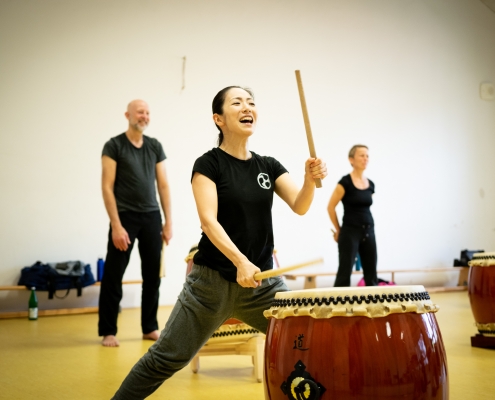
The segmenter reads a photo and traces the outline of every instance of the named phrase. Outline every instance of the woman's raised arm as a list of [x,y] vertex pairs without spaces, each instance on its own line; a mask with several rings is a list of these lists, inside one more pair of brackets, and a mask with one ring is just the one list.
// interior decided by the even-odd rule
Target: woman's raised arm
[[283,199],[296,214],[303,215],[308,211],[313,200],[315,187],[315,178],[324,179],[327,175],[326,165],[320,158],[309,158],[305,164],[305,174],[303,186],[299,189],[288,173],[283,174],[276,179],[275,184],[275,191],[279,197]]

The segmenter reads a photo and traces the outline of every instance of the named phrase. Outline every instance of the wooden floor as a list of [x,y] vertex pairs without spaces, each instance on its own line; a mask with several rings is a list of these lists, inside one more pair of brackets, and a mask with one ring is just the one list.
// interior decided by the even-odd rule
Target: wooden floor
[[[0,399],[17,400],[31,399],[76,400],[109,399],[133,365],[152,343],[141,340],[139,325],[140,311],[136,309],[123,310],[119,320],[121,346],[117,348],[103,348],[96,334],[97,314],[43,317],[36,321],[24,319],[0,319]],[[450,387],[450,400],[483,399],[495,400],[495,351],[470,347],[470,338],[476,331],[466,292],[431,293],[432,300],[441,307],[436,315],[440,325],[444,343],[447,351]],[[200,372],[194,375],[188,367],[178,373],[157,390],[149,399],[188,399],[214,400],[223,399],[248,400],[264,398],[263,384],[255,382],[250,356],[213,356],[202,358]],[[159,317],[160,323],[164,325],[171,307],[161,307]]]

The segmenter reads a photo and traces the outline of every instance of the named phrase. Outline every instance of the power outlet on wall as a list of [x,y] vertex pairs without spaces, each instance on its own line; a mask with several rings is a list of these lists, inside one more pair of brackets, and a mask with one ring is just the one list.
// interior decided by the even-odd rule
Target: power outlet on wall
[[488,82],[482,82],[480,86],[480,95],[481,99],[490,101],[495,99],[495,87],[492,83]]

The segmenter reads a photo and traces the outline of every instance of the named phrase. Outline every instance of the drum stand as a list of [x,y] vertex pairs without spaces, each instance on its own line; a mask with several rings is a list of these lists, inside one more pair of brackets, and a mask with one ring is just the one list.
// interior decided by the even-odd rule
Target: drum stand
[[476,335],[471,337],[471,346],[474,347],[491,349],[495,349],[495,337],[485,336],[480,334],[476,334]]
[[244,341],[233,340],[232,342],[227,342],[211,344],[206,343],[193,359],[190,364],[193,372],[196,373],[199,371],[199,357],[217,355],[251,355],[254,367],[254,374],[258,382],[262,382],[263,368],[264,342],[265,344],[264,335],[259,333]]

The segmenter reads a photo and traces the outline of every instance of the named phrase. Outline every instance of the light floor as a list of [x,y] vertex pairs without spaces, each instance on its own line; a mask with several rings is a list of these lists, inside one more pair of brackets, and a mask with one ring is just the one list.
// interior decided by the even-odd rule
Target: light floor
[[[133,365],[152,343],[141,340],[139,325],[140,309],[126,309],[120,314],[119,323],[121,347],[117,348],[105,348],[100,345],[100,339],[96,336],[97,314],[43,317],[36,321],[21,319],[0,320],[0,399],[17,400],[31,399],[74,400],[109,399]],[[495,351],[470,347],[470,338],[476,331],[468,299],[467,292],[431,293],[432,301],[441,307],[436,316],[439,322],[448,358],[450,388],[450,400],[495,399]],[[214,400],[223,399],[248,400],[264,398],[263,384],[255,382],[250,356],[212,356],[201,358],[201,367],[198,374],[193,374],[188,367],[178,373],[157,390],[149,399],[188,399]],[[160,324],[164,324],[170,312],[171,307],[161,307],[159,313]]]

